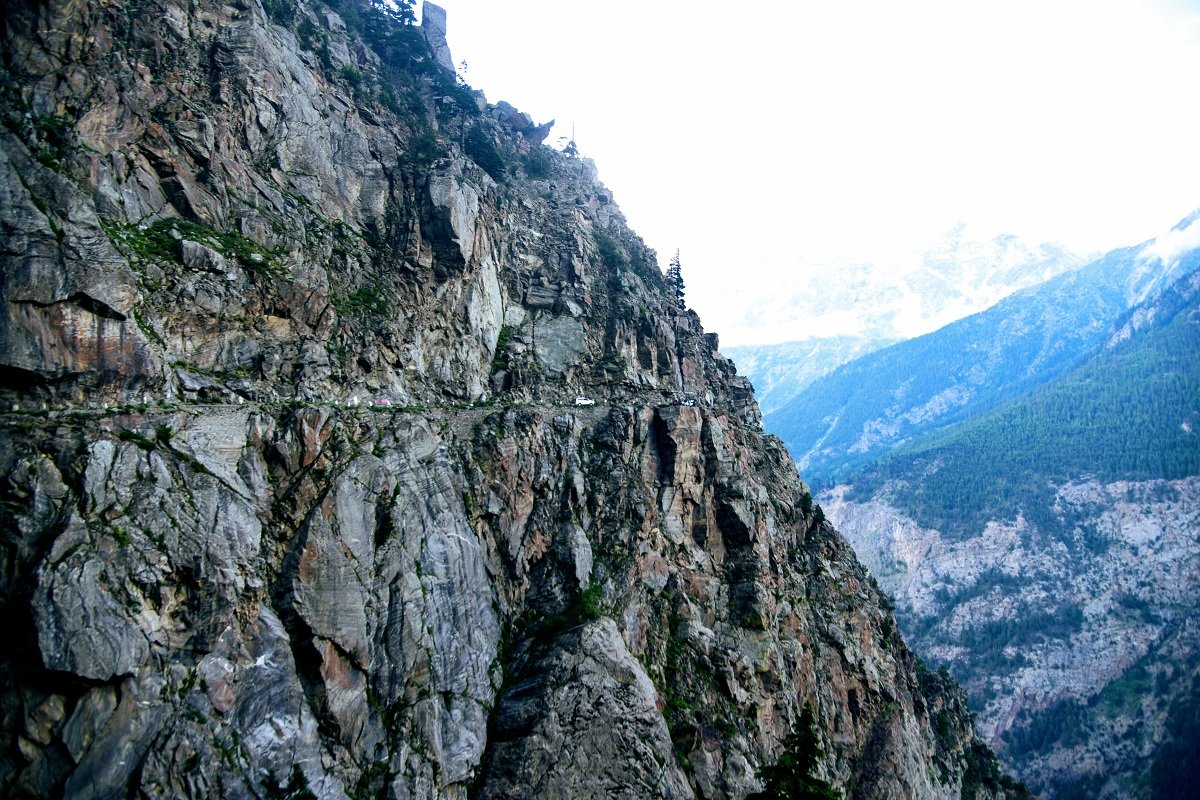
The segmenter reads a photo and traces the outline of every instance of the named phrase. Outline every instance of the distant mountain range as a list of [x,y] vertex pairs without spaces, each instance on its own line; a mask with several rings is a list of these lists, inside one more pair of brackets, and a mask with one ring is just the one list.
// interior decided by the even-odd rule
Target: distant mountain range
[[825,487],[817,499],[896,603],[899,623],[916,650],[933,664],[943,663],[970,692],[981,730],[1014,772],[1045,798],[1186,797],[1200,774],[1200,405],[1200,229],[1195,214],[1155,241],[1113,252],[1076,272],[1061,275],[934,333],[869,354],[816,381],[785,407],[765,416],[768,429],[784,437],[807,478]]
[[800,268],[774,283],[745,320],[743,336],[754,335],[758,326],[767,324],[817,332],[822,335],[776,344],[727,346],[722,349],[752,381],[763,413],[779,411],[807,385],[847,362],[897,342],[935,330],[955,320],[989,307],[1005,296],[1086,264],[1087,257],[1051,243],[1032,244],[1009,234],[981,238],[960,224],[946,234],[938,245],[907,261],[883,263],[840,263]]
[[1097,481],[1175,479],[1200,474],[1200,273],[1193,272],[1127,313],[1102,344],[1082,364],[1037,389],[998,408],[902,446],[853,476],[856,496],[875,496],[891,487],[903,487],[895,501],[921,523],[948,533],[969,534],[993,519],[1033,518],[1038,524],[1054,525],[1051,502],[1054,487],[1085,476]]
[[813,383],[791,401],[765,414],[765,426],[784,440],[806,479],[818,486],[829,486],[902,443],[994,408],[1056,378],[1079,364],[1113,335],[1114,326],[1141,302],[1174,280],[1195,270],[1200,261],[1197,251],[1173,252],[1197,233],[1190,217],[1167,235],[1144,245],[1114,251],[1093,263],[1007,297],[989,309],[960,320],[935,332],[878,350],[841,367]]
[[737,363],[739,371],[751,378],[763,414],[769,414],[785,406],[810,384],[845,363],[891,344],[896,340],[848,336],[811,339],[774,345],[760,345],[723,347],[722,352]]

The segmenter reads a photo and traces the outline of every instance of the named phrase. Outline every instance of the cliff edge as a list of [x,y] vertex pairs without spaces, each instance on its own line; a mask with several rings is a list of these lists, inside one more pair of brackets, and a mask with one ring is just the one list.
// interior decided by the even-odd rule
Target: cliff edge
[[653,254],[629,228],[589,161],[544,148],[544,126],[457,83],[404,12],[355,2],[160,0],[14,3],[5,13],[0,143],[0,354],[5,412],[0,417],[0,618],[8,645],[0,659],[0,788],[9,797],[743,797],[762,788],[756,769],[775,762],[808,705],[826,758],[815,768],[849,798],[1020,797],[975,735],[959,688],[922,670],[897,633],[889,603],[812,501],[779,441],[763,434],[751,387],[665,285]]

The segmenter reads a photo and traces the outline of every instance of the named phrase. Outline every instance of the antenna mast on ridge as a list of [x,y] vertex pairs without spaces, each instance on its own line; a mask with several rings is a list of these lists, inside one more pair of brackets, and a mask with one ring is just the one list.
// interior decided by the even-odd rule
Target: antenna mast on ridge
[[575,124],[573,120],[572,125],[572,130],[570,138],[563,150],[564,153],[569,156],[578,156],[578,149],[575,140]]

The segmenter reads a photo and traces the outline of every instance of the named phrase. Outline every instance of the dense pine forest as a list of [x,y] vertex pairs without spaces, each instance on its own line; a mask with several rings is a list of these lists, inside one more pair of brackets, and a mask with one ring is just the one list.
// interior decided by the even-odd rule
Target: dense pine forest
[[1195,294],[1173,293],[1160,305],[1158,326],[1102,352],[1057,381],[992,412],[948,428],[902,448],[852,479],[855,497],[872,497],[890,483],[888,498],[922,524],[952,536],[978,531],[988,519],[1013,519],[1022,514],[1052,529],[1066,520],[1038,519],[1052,512],[1054,487],[1084,476],[1102,481],[1172,479],[1200,473],[1200,311]]

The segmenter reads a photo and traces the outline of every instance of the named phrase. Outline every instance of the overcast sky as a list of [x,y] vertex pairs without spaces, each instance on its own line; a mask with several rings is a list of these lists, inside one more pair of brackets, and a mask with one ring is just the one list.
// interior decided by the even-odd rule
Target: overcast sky
[[756,335],[777,341],[819,334],[794,327],[765,334],[740,331],[741,304],[760,302],[763,291],[786,294],[788,276],[857,261],[898,265],[964,220],[979,237],[1002,232],[1092,253],[1136,243],[1162,232],[1200,205],[1200,0],[949,0],[723,3],[689,0],[574,2],[570,0],[439,0],[448,13],[449,42],[455,61],[468,61],[465,79],[493,102],[505,99],[540,122],[554,118],[596,165],[631,225],[666,260],[679,248],[691,304],[725,343],[745,344]]

